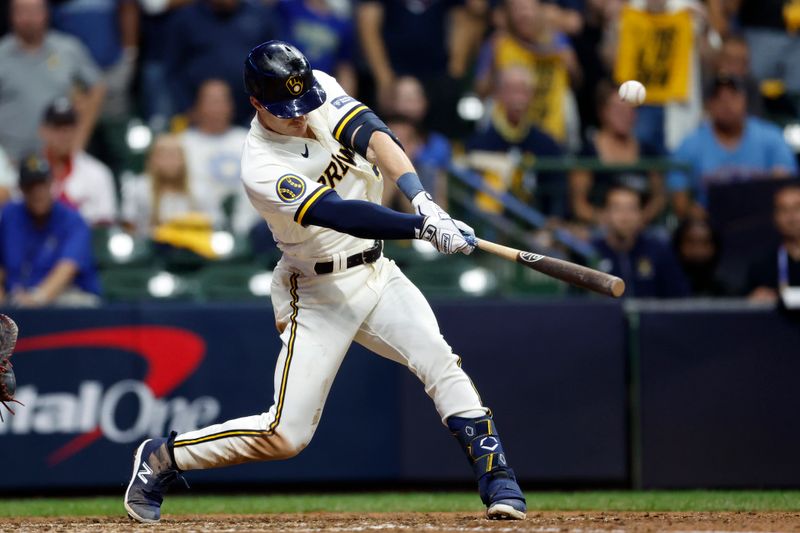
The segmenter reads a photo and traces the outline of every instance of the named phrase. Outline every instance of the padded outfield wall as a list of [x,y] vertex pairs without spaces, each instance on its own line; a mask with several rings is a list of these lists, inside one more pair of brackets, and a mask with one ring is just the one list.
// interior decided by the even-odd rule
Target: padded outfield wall
[[[800,373],[800,323],[774,310],[666,310],[645,307],[626,312],[619,303],[595,300],[525,302],[491,301],[442,302],[434,306],[442,329],[495,416],[509,457],[519,477],[526,483],[542,485],[680,487],[798,486],[800,477],[797,377]],[[280,344],[268,304],[224,305],[140,304],[89,310],[28,310],[11,312],[21,329],[15,361],[21,401],[27,405],[0,425],[0,455],[15,458],[0,477],[0,489],[18,488],[119,487],[127,481],[133,450],[144,437],[165,435],[170,429],[186,430],[268,409],[273,395],[273,371]],[[470,481],[471,470],[415,377],[404,368],[353,345],[334,384],[314,440],[301,455],[291,460],[191,473],[189,479],[198,484],[275,483]]]

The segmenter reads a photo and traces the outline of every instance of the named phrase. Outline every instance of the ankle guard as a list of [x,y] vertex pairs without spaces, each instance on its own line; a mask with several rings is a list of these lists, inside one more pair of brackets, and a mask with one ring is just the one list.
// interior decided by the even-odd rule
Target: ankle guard
[[508,465],[503,447],[492,417],[488,415],[484,417],[472,419],[457,417],[451,417],[446,420],[450,430],[460,443],[474,472],[475,477],[479,484],[480,495],[482,500],[486,505],[503,498],[519,499],[525,501],[517,484],[513,471]]

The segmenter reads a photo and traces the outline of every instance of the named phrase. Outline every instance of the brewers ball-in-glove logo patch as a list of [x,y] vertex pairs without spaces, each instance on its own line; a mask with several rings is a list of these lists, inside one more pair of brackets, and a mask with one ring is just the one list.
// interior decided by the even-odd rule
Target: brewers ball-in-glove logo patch
[[286,86],[290,93],[294,95],[298,95],[302,92],[304,84],[302,79],[298,76],[292,76],[286,80]]
[[304,181],[296,175],[287,174],[279,178],[277,185],[277,193],[279,197],[283,202],[290,203],[295,201],[303,196],[306,187]]

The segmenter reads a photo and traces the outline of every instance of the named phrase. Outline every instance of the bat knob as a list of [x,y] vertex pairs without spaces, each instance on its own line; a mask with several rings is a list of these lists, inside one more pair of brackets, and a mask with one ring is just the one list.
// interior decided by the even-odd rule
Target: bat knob
[[610,285],[610,289],[612,297],[619,298],[624,294],[625,290],[625,282],[620,278],[615,278]]

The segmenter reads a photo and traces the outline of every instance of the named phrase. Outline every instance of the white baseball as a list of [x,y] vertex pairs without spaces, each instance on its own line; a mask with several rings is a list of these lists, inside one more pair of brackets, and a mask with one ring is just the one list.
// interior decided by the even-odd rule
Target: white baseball
[[634,80],[630,80],[623,83],[619,88],[619,95],[622,101],[623,101],[636,106],[641,105],[644,101],[646,97],[646,90],[642,83]]

